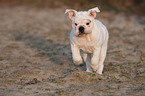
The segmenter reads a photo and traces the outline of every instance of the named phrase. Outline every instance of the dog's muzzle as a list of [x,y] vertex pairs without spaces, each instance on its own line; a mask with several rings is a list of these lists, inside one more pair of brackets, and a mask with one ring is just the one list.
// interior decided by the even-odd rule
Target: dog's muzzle
[[79,27],[79,32],[80,34],[84,33],[84,29],[86,29],[82,26]]

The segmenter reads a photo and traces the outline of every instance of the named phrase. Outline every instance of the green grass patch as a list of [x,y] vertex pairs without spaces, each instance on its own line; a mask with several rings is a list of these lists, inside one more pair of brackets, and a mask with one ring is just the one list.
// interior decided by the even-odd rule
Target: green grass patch
[[50,91],[50,89],[49,88],[45,88],[45,91]]
[[23,89],[23,87],[19,87],[21,88],[17,88],[19,89]]
[[32,90],[32,88],[27,88],[28,90]]
[[34,93],[36,94],[40,92],[35,91]]
[[5,59],[1,58],[0,57],[0,61],[3,61]]
[[65,91],[62,89],[56,89],[56,93],[60,95]]
[[119,75],[122,77],[126,77],[126,78],[130,79],[130,77],[124,74]]

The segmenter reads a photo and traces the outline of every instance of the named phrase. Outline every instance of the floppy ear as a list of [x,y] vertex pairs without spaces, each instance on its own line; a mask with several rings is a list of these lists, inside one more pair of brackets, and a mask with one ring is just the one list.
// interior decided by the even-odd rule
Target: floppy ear
[[88,9],[89,15],[93,18],[97,17],[96,16],[96,12],[100,12],[101,11],[97,8],[99,7],[94,7],[96,8],[93,8],[89,10]]
[[65,9],[67,10],[64,12],[69,14],[69,17],[72,21],[73,16],[74,18],[77,12],[76,10],[70,9]]

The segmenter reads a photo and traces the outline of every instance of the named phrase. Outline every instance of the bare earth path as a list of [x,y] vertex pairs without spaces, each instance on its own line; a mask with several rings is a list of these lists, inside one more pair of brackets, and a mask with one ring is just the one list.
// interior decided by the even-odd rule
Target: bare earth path
[[69,35],[71,28],[71,22],[68,18],[64,13],[65,8],[50,10],[52,9],[40,9],[21,7],[14,7],[12,8],[0,8],[0,96],[41,96],[100,96],[105,95],[110,96],[114,95],[125,96],[125,95],[132,96],[141,96],[145,95],[145,22],[136,17],[132,16],[127,16],[122,13],[116,14],[113,12],[103,12],[99,14],[97,18],[100,20],[108,27],[110,36],[109,40],[109,44],[107,57],[105,61],[105,66],[103,75],[99,75],[94,73],[89,73],[85,72],[85,65],[77,67],[72,63],[71,54],[69,43]]

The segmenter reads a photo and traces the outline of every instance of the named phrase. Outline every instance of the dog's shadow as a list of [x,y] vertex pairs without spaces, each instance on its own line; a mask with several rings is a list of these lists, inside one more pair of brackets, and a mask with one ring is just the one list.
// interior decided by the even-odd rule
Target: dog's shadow
[[[50,60],[55,64],[63,64],[61,63],[66,62],[62,59],[59,58],[62,57],[66,59],[71,62],[72,62],[72,63],[68,65],[68,66],[72,64],[73,63],[72,60],[71,52],[70,48],[71,49],[69,44],[61,44],[53,42],[50,40],[46,40],[43,36],[35,35],[31,35],[27,33],[28,34],[24,34],[20,32],[6,32],[13,35],[16,39],[16,40],[21,42],[25,45],[30,46],[32,48],[36,49],[37,52],[44,52],[46,56],[49,56],[47,57],[51,59],[48,60]],[[77,68],[80,70],[84,71],[86,70],[85,65],[86,64],[82,64],[82,65],[74,67]],[[70,70],[72,70],[71,68]]]

